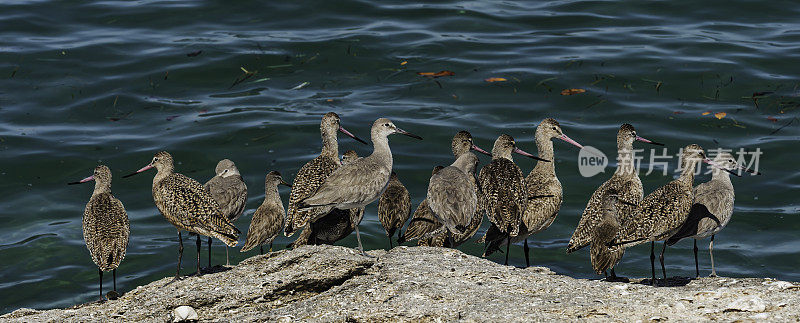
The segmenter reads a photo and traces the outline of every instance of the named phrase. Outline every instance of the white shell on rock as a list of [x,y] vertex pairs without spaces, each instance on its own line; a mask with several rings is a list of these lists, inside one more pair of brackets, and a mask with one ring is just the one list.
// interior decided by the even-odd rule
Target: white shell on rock
[[173,310],[173,314],[174,318],[173,322],[178,322],[197,321],[199,318],[197,313],[192,307],[188,306],[179,306]]
[[766,309],[766,304],[760,297],[753,295],[741,297],[729,304],[725,311],[731,311],[754,312],[764,312]]

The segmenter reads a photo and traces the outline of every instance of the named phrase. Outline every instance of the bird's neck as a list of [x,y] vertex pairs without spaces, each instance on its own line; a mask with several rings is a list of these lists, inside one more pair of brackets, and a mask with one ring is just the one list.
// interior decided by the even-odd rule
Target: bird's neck
[[330,156],[338,159],[338,136],[334,133],[330,133],[322,132],[322,140],[323,146],[322,150],[321,155]]
[[635,166],[635,158],[633,149],[632,145],[620,144],[622,145],[618,145],[618,153],[617,158],[618,164],[614,175],[623,176],[638,176],[638,170]]
[[555,168],[554,149],[552,140],[549,138],[537,136],[536,141],[538,152],[538,157],[551,161],[550,162],[538,161],[531,173],[535,172],[540,173],[544,172],[555,174]]
[[111,187],[110,183],[105,183],[97,182],[96,180],[94,190],[92,195],[98,195],[104,193],[111,193]]

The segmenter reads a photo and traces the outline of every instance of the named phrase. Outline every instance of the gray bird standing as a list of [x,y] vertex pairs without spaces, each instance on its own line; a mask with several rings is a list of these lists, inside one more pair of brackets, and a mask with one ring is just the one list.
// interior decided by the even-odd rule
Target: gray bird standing
[[69,183],[71,185],[95,181],[95,186],[91,197],[86,205],[83,216],[83,232],[85,243],[94,262],[97,266],[100,280],[100,300],[103,296],[102,290],[103,272],[111,270],[113,277],[113,292],[116,296],[116,270],[123,259],[129,242],[130,229],[128,216],[122,203],[111,194],[111,170],[102,164],[95,168],[92,176],[87,177],[80,181]]
[[[215,176],[204,184],[204,188],[215,200],[219,205],[221,210],[231,223],[234,223],[244,212],[247,200],[247,187],[234,162],[228,159],[223,159],[218,162],[215,169]],[[209,267],[211,267],[211,248],[212,240],[210,236],[208,239],[209,251]],[[226,245],[226,266],[230,266],[228,248]]]
[[712,179],[695,187],[693,204],[688,218],[676,233],[665,242],[669,247],[684,238],[693,238],[694,246],[693,250],[696,268],[696,277],[699,277],[699,272],[697,240],[710,236],[709,249],[712,271],[711,276],[715,278],[716,274],[714,265],[713,250],[714,235],[720,232],[730,222],[733,211],[735,195],[733,185],[730,178],[730,173],[740,177],[740,171],[745,171],[757,175],[761,173],[749,169],[739,163],[730,153],[724,152],[715,155],[714,163],[721,167],[713,169]]
[[[312,195],[299,202],[299,209],[310,208],[322,209],[321,212],[307,213],[303,216],[293,218],[295,227],[302,227],[318,218],[315,214],[325,214],[334,208],[343,209],[362,208],[379,198],[388,184],[393,164],[392,154],[388,142],[388,136],[397,133],[403,134],[421,140],[422,138],[396,127],[390,119],[380,118],[373,123],[371,130],[371,138],[373,145],[373,151],[371,155],[357,159],[353,162],[336,169]],[[357,225],[355,230],[360,244],[360,236]]]
[[153,168],[157,169],[152,186],[153,199],[157,207],[162,214],[178,231],[179,249],[179,255],[175,280],[180,279],[180,268],[183,249],[181,230],[197,234],[197,275],[200,275],[200,235],[218,238],[230,247],[236,246],[240,231],[232,224],[227,219],[212,196],[204,190],[201,184],[195,180],[174,171],[173,157],[166,151],[157,152],[149,164],[135,172],[123,177],[129,177]]
[[276,171],[270,171],[265,178],[265,196],[264,200],[253,215],[247,235],[245,243],[240,252],[245,252],[250,250],[256,246],[260,247],[260,254],[263,254],[263,244],[269,244],[269,251],[272,252],[272,244],[274,240],[284,227],[285,217],[285,211],[278,189],[278,185],[292,186],[283,180],[280,173]]
[[[429,208],[427,199],[423,199],[414,212],[412,219],[409,222],[404,232],[398,237],[398,243],[419,239],[417,244],[420,246],[435,246],[442,247],[444,243],[445,234],[441,235],[442,239],[436,239],[433,237],[426,237],[432,232],[442,227],[442,225],[433,214],[432,210]],[[435,175],[445,167],[443,166],[435,166],[432,172],[432,176]],[[437,245],[434,241],[439,240],[442,244]]]

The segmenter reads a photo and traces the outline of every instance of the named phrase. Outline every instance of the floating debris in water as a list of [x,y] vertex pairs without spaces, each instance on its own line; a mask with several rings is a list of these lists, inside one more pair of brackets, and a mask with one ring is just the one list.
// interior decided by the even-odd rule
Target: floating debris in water
[[304,82],[290,89],[291,90],[298,90],[303,88],[311,84],[310,82]]
[[484,80],[484,81],[489,83],[498,82],[506,82],[507,80],[506,78],[498,77],[491,77]]
[[455,74],[454,72],[446,70],[441,70],[443,71],[435,72],[417,72],[417,75],[428,77],[435,78],[446,76],[454,76]]
[[199,55],[204,51],[201,50],[200,50],[186,54],[187,57],[195,57]]
[[560,94],[565,96],[570,95],[584,93],[587,91],[584,89],[575,88],[573,89],[566,89],[561,91]]

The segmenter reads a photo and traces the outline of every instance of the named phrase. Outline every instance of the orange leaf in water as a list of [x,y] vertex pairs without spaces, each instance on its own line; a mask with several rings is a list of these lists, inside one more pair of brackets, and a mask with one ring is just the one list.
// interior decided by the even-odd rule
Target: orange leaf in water
[[778,121],[778,119],[774,117],[770,116],[766,118],[774,123]]
[[406,61],[404,61],[399,64],[402,66],[403,66],[407,64],[409,62]]
[[578,94],[586,92],[586,90],[584,89],[566,89],[560,92],[561,95],[569,95]]
[[485,78],[485,82],[490,82],[488,83],[497,82],[504,82],[508,80],[506,78],[498,77],[491,77],[486,79]]
[[453,76],[456,74],[455,73],[451,71],[443,70],[444,71],[434,72],[418,72],[417,74],[421,76],[431,77],[436,78],[444,76]]
[[711,111],[707,111],[705,112],[702,113],[703,116],[711,114]]
[[720,119],[724,118],[727,114],[724,112],[717,112],[719,113],[715,113],[714,116],[719,119]]

